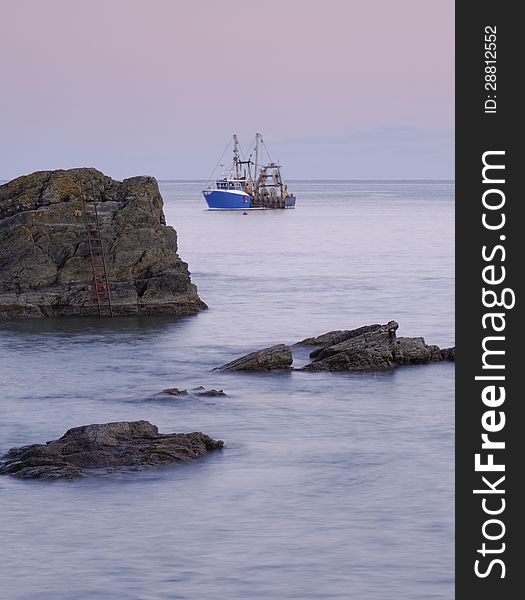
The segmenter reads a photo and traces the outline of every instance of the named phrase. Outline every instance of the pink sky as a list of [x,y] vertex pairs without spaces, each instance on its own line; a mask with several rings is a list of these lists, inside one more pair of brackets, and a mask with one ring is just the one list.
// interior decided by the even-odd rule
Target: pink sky
[[247,143],[260,130],[272,152],[285,166],[285,175],[291,178],[453,178],[454,6],[453,0],[268,0],[264,2],[155,0],[19,0],[3,3],[1,10],[0,69],[3,84],[0,96],[0,178],[6,179],[36,170],[90,165],[118,178],[141,174],[173,179],[206,179],[234,130]]

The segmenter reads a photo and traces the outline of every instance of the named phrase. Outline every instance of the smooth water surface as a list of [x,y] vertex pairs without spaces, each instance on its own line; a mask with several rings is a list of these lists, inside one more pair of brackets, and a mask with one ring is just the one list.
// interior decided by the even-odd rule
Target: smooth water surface
[[[101,421],[148,419],[164,432],[200,430],[225,441],[225,449],[197,462],[147,473],[110,475],[70,482],[29,482],[0,478],[2,541],[0,545],[1,597],[10,600],[312,599],[413,600],[453,598],[453,363],[408,367],[381,374],[307,373],[240,374],[211,372],[211,368],[264,345],[295,342],[307,336],[394,319],[400,323],[399,335],[425,336],[427,342],[446,346],[454,344],[453,283],[453,183],[440,182],[297,182],[289,185],[299,199],[295,211],[207,212],[198,182],[161,182],[168,220],[179,232],[179,251],[210,310],[186,319],[150,318],[32,320],[0,324],[0,376],[2,383],[0,449],[58,438],[69,427]],[[194,387],[200,385],[223,388],[227,398],[165,398],[154,395],[166,387]],[[295,364],[302,365],[308,355],[299,349]]]

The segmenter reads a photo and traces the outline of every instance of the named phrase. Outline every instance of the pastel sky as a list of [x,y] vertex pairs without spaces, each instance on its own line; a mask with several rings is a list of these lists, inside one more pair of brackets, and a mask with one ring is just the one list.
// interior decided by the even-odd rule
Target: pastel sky
[[207,179],[233,131],[247,144],[260,130],[272,155],[283,163],[285,176],[291,179],[434,179],[454,178],[454,0],[269,0],[249,2],[225,0],[0,0],[0,78],[0,179],[8,179],[37,170],[93,166],[118,179],[139,174],[153,175],[161,179]]

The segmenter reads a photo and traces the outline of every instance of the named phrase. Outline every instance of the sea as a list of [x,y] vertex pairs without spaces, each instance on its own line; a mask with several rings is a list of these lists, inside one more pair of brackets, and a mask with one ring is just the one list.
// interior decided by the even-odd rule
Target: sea
[[[399,336],[419,336],[442,347],[454,345],[454,182],[445,181],[289,181],[298,203],[293,211],[208,212],[197,181],[160,181],[168,224],[177,229],[180,254],[209,309],[189,318],[142,317],[27,320],[0,322],[0,449],[56,439],[73,426],[112,421],[147,419],[164,432],[202,431],[225,442],[224,449],[192,463],[146,472],[104,475],[72,481],[25,481],[0,477],[0,596],[6,600],[394,600],[451,600],[454,595],[454,363],[404,367],[381,373],[280,372],[251,374],[213,372],[214,367],[254,350],[278,343],[291,343],[329,331],[397,320]],[[227,397],[169,397],[156,394],[169,387],[190,388],[201,386],[225,390]],[[296,347],[294,367],[306,364],[309,349]]]

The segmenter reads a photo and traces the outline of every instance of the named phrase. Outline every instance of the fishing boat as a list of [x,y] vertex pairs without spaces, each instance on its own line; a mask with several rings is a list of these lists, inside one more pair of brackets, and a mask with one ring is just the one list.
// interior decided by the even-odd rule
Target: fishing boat
[[[207,184],[202,192],[209,208],[215,210],[279,209],[295,208],[296,197],[287,191],[288,189],[281,176],[281,165],[271,160],[261,135],[257,133],[255,137],[255,154],[254,161],[252,161],[252,153],[246,160],[242,159],[237,135],[233,135],[233,163],[227,175],[223,175],[215,180],[214,184]],[[264,148],[270,162],[263,163],[261,159],[261,152]],[[212,173],[210,181],[214,178]]]

